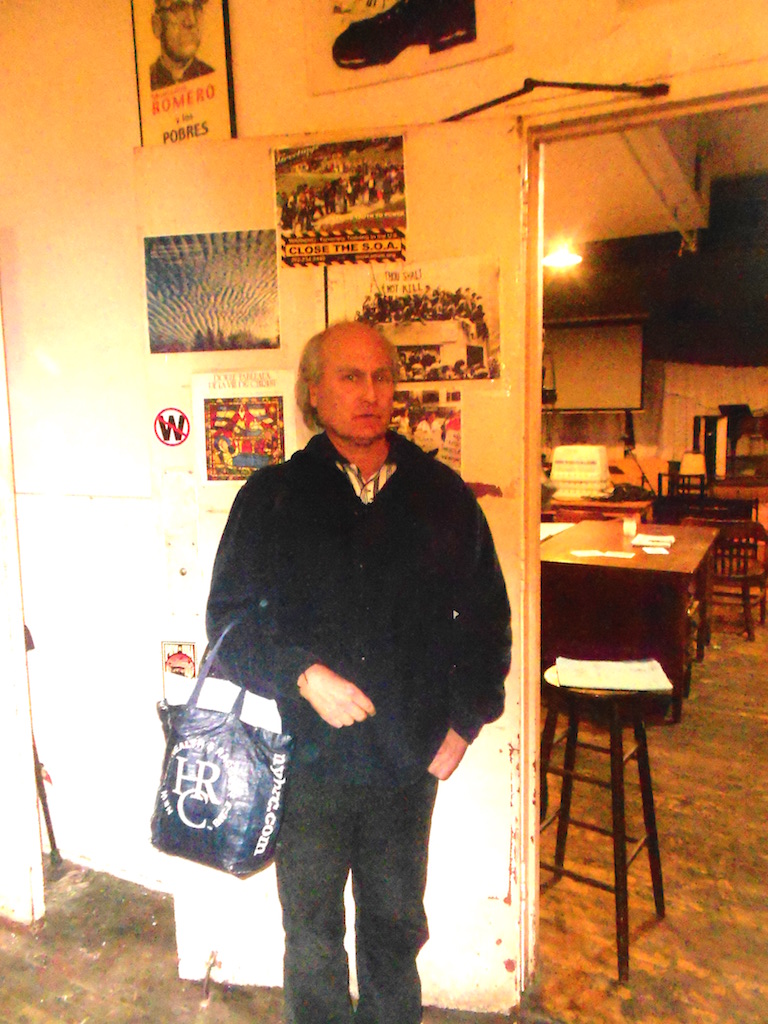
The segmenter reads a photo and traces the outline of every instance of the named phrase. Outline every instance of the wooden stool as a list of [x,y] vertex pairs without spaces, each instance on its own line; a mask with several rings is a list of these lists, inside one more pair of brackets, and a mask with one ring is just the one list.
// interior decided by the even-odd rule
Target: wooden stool
[[[615,894],[616,929],[619,979],[626,982],[629,973],[628,868],[643,848],[647,847],[657,917],[663,918],[665,913],[661,864],[645,725],[646,717],[660,714],[671,697],[671,684],[668,692],[631,690],[579,689],[559,685],[557,669],[553,666],[544,673],[542,696],[548,708],[541,741],[542,831],[558,820],[554,864],[542,861],[541,866],[555,874],[555,881],[564,876]],[[570,824],[613,838],[614,885],[564,867],[568,829]],[[612,798],[612,829],[570,817],[574,781],[610,789]],[[632,758],[637,759],[645,832],[639,839],[626,835],[624,766]],[[577,746],[610,755],[610,781],[576,771]],[[609,747],[578,741],[579,724],[586,720],[609,731]],[[547,817],[547,774],[561,776],[562,784],[559,806]],[[565,738],[565,748],[562,768],[551,765],[553,746]],[[623,729],[626,724],[634,730],[635,744],[625,755],[623,747]],[[555,735],[559,714],[567,715],[568,729],[556,742]]]

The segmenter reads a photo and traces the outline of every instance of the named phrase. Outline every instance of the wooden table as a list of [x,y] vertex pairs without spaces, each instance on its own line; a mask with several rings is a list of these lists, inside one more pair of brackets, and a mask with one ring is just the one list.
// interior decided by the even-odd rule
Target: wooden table
[[621,519],[636,516],[643,520],[650,518],[653,502],[652,498],[636,501],[615,501],[608,499],[552,499],[546,511],[556,520],[558,513],[577,515],[581,518],[600,518]]
[[[689,686],[693,643],[691,610],[698,601],[698,627],[696,633],[696,656],[701,660],[709,635],[709,609],[711,550],[717,534],[717,527],[641,524],[641,533],[675,536],[668,554],[647,554],[624,537],[621,521],[584,520],[541,542],[542,635],[542,670],[553,664],[557,656],[594,659],[632,659],[652,657],[659,661],[673,685],[673,720],[681,718],[682,702]],[[633,556],[629,558],[574,554],[576,551],[624,552]]]

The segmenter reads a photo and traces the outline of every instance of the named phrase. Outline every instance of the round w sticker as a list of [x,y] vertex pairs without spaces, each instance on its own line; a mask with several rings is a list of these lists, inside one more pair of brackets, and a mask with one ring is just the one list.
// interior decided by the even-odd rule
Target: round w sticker
[[189,435],[190,425],[188,417],[181,410],[174,408],[166,408],[157,414],[154,424],[155,435],[163,444],[171,446],[183,443]]

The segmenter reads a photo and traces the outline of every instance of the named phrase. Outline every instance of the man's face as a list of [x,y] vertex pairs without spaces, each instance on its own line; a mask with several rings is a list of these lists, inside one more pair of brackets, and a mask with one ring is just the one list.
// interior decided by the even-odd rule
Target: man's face
[[351,325],[340,329],[324,341],[321,360],[322,372],[317,384],[310,385],[310,399],[317,412],[317,416],[332,441],[367,446],[383,438],[390,422],[395,382],[387,349],[378,334],[364,325]]
[[160,4],[152,18],[153,32],[160,41],[163,53],[174,63],[185,64],[194,57],[200,45],[203,4],[198,0],[192,3],[185,0],[160,0]]

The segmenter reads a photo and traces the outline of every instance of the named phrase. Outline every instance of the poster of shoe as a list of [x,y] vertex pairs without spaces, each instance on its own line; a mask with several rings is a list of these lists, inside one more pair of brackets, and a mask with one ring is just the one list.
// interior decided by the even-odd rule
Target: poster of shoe
[[345,263],[395,261],[405,258],[406,201],[402,135],[282,149],[275,152],[275,179],[277,214],[283,264],[291,267]]
[[512,0],[312,0],[306,3],[305,36],[310,91],[317,94],[359,87],[393,79],[412,77],[487,58],[513,50]]
[[398,264],[391,266],[330,267],[328,271],[328,321],[353,320],[376,324],[396,348],[400,363],[399,381],[406,382],[494,379],[500,376],[499,280],[498,264],[469,257],[432,262]]

